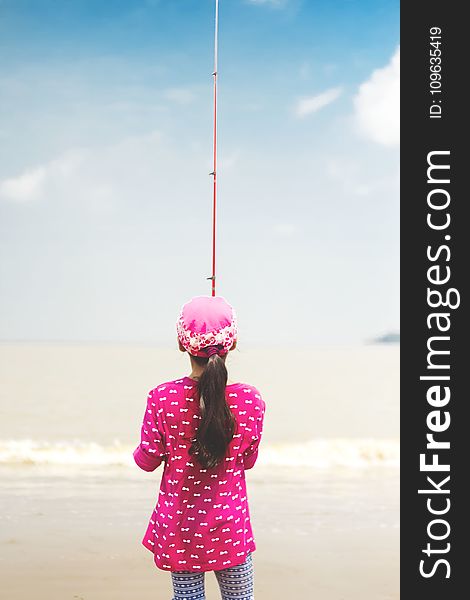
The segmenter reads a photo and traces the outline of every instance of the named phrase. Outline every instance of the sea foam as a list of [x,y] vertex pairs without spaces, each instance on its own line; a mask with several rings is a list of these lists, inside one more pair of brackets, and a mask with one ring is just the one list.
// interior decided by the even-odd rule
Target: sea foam
[[[260,447],[258,465],[290,467],[307,467],[325,469],[338,467],[355,468],[362,468],[382,466],[399,467],[399,440],[377,439],[316,439],[296,444],[265,444]],[[113,444],[107,445],[77,440],[65,441],[40,441],[28,439],[0,440],[0,464],[19,465],[31,465],[108,466],[135,466],[132,454],[135,447],[116,440]]]

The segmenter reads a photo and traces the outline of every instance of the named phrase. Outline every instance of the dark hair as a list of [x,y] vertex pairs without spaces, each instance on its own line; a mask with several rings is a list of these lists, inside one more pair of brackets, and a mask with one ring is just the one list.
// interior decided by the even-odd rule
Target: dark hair
[[205,468],[212,468],[218,465],[220,461],[224,456],[235,431],[235,419],[226,401],[225,392],[228,376],[224,358],[214,353],[209,358],[205,357],[191,356],[198,366],[205,366],[204,370],[198,381],[197,389],[201,405],[201,419],[196,433],[196,437],[191,446],[189,453],[196,456],[199,463]]

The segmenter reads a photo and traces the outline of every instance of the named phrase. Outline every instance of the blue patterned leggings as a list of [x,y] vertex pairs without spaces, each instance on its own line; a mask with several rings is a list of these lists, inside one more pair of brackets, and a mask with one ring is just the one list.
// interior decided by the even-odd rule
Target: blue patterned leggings
[[[222,600],[254,600],[253,569],[252,555],[249,552],[245,561],[243,564],[221,570],[214,571],[216,577],[219,585]],[[174,593],[173,600],[205,600],[204,576],[204,572],[196,573],[192,571],[171,571]]]

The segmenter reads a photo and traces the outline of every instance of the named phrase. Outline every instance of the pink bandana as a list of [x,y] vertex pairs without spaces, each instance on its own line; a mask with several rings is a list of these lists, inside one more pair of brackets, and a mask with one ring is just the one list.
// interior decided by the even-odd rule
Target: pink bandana
[[177,324],[178,339],[189,354],[197,356],[209,356],[216,353],[222,356],[226,355],[237,338],[237,331],[236,316],[232,306],[222,297],[196,296],[183,306]]

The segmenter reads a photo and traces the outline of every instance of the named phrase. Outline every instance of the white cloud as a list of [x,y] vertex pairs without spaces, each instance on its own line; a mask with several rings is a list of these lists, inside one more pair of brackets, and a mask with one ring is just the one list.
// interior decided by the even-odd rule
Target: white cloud
[[361,135],[385,146],[395,146],[399,144],[400,126],[400,105],[399,101],[400,87],[400,48],[398,47],[387,66],[376,70],[372,73],[368,80],[362,83],[354,100],[356,126]]
[[297,117],[302,118],[310,114],[312,114],[318,111],[334,101],[342,94],[342,88],[338,87],[331,88],[317,95],[300,99],[295,108],[295,113]]
[[40,166],[26,171],[17,177],[8,178],[0,182],[0,196],[12,201],[25,202],[35,198],[39,196],[46,179],[47,172],[45,167]]
[[[100,145],[70,149],[47,162],[25,168],[20,174],[0,180],[0,201],[6,204],[41,202],[45,211],[75,211],[88,217],[92,213],[100,219],[108,215],[117,215],[138,203],[145,206],[152,203],[160,203],[163,211],[175,210],[176,202],[168,203],[167,199],[174,196],[182,202],[189,197],[202,197],[207,192],[209,165],[206,165],[206,157],[211,155],[207,144],[207,152],[186,152],[183,159],[181,149],[158,131],[150,131],[142,135],[128,136],[110,145]],[[227,170],[237,161],[237,153],[231,153],[225,159]],[[181,161],[185,164],[184,173],[186,177],[181,177]]]
[[178,104],[182,105],[186,105],[192,103],[195,97],[194,93],[190,90],[186,88],[172,88],[165,90],[164,95],[167,99],[173,101]]
[[84,202],[95,211],[109,210],[113,199],[119,195],[120,190],[126,183],[130,171],[136,176],[148,175],[148,166],[160,142],[160,135],[156,130],[142,136],[130,136],[114,144],[97,147],[71,149],[44,164],[28,168],[15,177],[7,178],[0,182],[0,199],[12,202],[27,202],[59,199],[63,203],[69,200],[83,204]]
[[53,160],[48,163],[28,169],[16,177],[7,178],[0,182],[0,198],[14,202],[29,202],[42,198],[45,194],[48,187],[51,183],[56,184],[60,181],[66,181],[76,170],[80,163],[81,157],[77,152],[73,152]]

